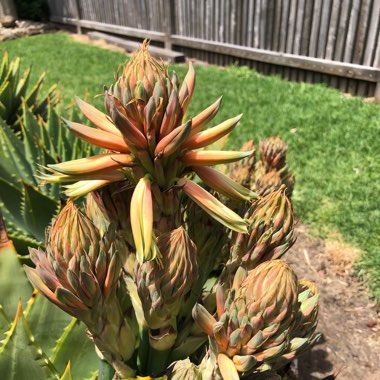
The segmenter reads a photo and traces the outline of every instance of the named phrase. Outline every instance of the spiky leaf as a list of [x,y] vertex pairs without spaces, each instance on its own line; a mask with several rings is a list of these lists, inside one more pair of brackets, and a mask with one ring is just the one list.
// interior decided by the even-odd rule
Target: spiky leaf
[[22,379],[35,380],[41,380],[54,378],[58,378],[58,373],[46,355],[40,348],[29,328],[24,315],[20,301],[18,306],[16,315],[11,327],[6,334],[6,338],[1,342],[0,351],[0,372],[3,378],[9,380],[18,380]]
[[24,220],[28,227],[35,237],[42,241],[44,240],[45,229],[50,223],[57,211],[58,206],[58,202],[43,194],[36,188],[24,182],[24,197],[23,214]]
[[20,298],[23,302],[27,301],[32,293],[32,288],[24,273],[24,272],[17,257],[17,253],[12,245],[7,245],[7,246],[0,248],[0,302],[10,319],[16,312],[17,304]]
[[96,371],[98,363],[98,358],[96,354],[93,342],[86,336],[86,329],[85,325],[73,317],[71,321],[67,326],[59,339],[51,357],[50,357],[58,371],[63,372],[66,367],[69,360],[71,364],[71,371],[74,379],[84,379],[91,378],[93,373]]
[[58,340],[64,332],[65,327],[70,323],[71,317],[45,298],[44,296],[36,292],[35,292],[30,302],[30,306],[26,318],[35,338],[40,344],[45,353],[50,356],[53,352]]

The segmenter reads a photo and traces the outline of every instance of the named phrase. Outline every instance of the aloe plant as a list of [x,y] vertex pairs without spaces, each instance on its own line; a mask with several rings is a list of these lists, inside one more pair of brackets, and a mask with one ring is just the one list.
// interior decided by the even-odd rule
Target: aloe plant
[[[318,291],[313,283],[298,279],[295,273],[281,258],[294,242],[294,224],[293,211],[284,186],[260,196],[211,167],[253,157],[253,151],[240,152],[202,149],[222,139],[238,125],[241,115],[206,129],[220,107],[220,99],[189,120],[186,115],[195,87],[195,72],[192,64],[181,85],[175,74],[170,78],[167,68],[151,56],[145,43],[126,65],[116,83],[105,91],[106,114],[78,98],[78,107],[96,128],[68,121],[67,126],[76,136],[107,151],[101,154],[54,164],[46,164],[40,179],[51,184],[66,183],[66,194],[70,199],[47,230],[45,249],[31,249],[32,266],[24,266],[29,280],[46,298],[67,313],[83,322],[100,358],[99,376],[103,379],[129,379],[143,377],[161,379],[189,378],[207,380],[269,379],[278,378],[276,373],[317,340]],[[284,147],[277,142],[263,149],[262,155],[272,166],[283,165]],[[223,195],[241,202],[236,213],[220,201]],[[85,214],[78,206],[78,198],[88,194]],[[219,259],[223,269],[215,272]]]
[[288,147],[280,137],[277,136],[264,139],[259,144],[260,159],[256,161],[256,151],[254,142],[251,140],[242,145],[242,150],[252,149],[252,155],[232,165],[229,171],[230,177],[239,183],[243,185],[254,189],[257,194],[261,195],[265,195],[280,188],[282,184],[285,185],[287,195],[291,197],[295,183],[295,179],[293,174],[289,169],[286,158]]
[[89,340],[85,338],[85,328],[84,324],[66,314],[49,302],[40,294],[31,287],[22,268],[16,251],[11,241],[8,240],[0,214],[0,332],[1,336],[0,347],[0,373],[8,380],[17,380],[26,379],[30,380],[57,379],[94,379],[98,360],[93,346]]
[[45,77],[43,73],[35,84],[30,85],[31,66],[25,69],[24,73],[21,73],[20,62],[20,58],[10,61],[8,52],[5,50],[0,67],[0,117],[10,126],[16,130],[20,129],[18,118],[22,116],[22,106],[23,100],[28,105],[34,114],[46,118],[48,110],[48,105],[55,105],[58,101],[58,97],[55,84],[50,88],[45,95],[41,96],[41,90]]
[[23,101],[20,122],[22,135],[17,134],[0,118],[0,204],[8,230],[9,236],[13,241],[18,252],[25,256],[28,252],[28,246],[36,247],[43,244],[45,234],[44,230],[60,207],[59,185],[55,184],[43,186],[39,186],[39,181],[36,177],[40,165],[55,164],[63,160],[79,158],[94,151],[88,144],[78,139],[70,133],[61,120],[58,110],[50,103],[47,108],[47,121],[43,120],[42,117],[34,115],[30,107]]
[[[29,85],[31,69],[29,66],[22,75],[20,69],[20,58],[10,61],[8,52],[4,52],[0,70],[0,205],[8,230],[9,235],[13,241],[19,254],[28,255],[28,246],[36,246],[41,245],[44,239],[44,230],[58,210],[60,205],[59,186],[55,185],[39,186],[36,176],[39,166],[57,163],[69,159],[79,158],[94,151],[89,145],[73,136],[63,125],[58,107],[58,99],[55,85],[51,87],[45,96],[39,96],[45,74],[42,75],[35,85]],[[74,113],[71,117],[76,117]]]

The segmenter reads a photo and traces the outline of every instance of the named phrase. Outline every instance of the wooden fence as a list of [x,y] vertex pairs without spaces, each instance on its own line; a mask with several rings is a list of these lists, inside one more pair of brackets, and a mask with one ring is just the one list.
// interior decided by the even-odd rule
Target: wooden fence
[[52,21],[68,24],[76,25],[79,31],[83,28],[92,29],[138,38],[149,38],[168,47],[184,52],[187,56],[222,65],[237,63],[247,65],[267,74],[275,73],[291,80],[314,82],[324,82],[344,91],[365,96],[375,96],[380,102],[380,0],[48,0]]

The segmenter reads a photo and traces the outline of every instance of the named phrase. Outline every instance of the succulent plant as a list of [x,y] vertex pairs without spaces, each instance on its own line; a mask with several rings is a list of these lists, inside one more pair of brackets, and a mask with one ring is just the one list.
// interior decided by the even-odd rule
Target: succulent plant
[[64,380],[75,379],[93,379],[92,374],[96,372],[98,365],[98,359],[92,343],[85,335],[85,325],[78,320],[69,316],[51,303],[41,294],[33,290],[25,275],[12,242],[8,238],[3,221],[0,214],[0,332],[3,338],[0,343],[0,374],[7,379],[23,379],[38,380],[55,378]]
[[78,197],[114,182],[124,182],[125,186],[134,187],[131,203],[130,217],[137,257],[140,262],[155,258],[157,253],[154,242],[154,232],[167,232],[178,226],[179,196],[183,192],[215,219],[229,228],[242,232],[247,232],[247,223],[239,216],[194,182],[184,176],[194,171],[199,173],[206,184],[234,198],[246,200],[253,196],[251,192],[208,166],[237,161],[251,154],[247,152],[198,150],[213,143],[232,131],[239,122],[241,115],[226,121],[213,128],[202,130],[215,115],[220,105],[220,99],[190,120],[183,120],[193,93],[195,82],[194,70],[191,64],[183,83],[180,87],[176,74],[170,79],[165,67],[151,57],[144,43],[140,50],[124,68],[122,76],[105,93],[105,102],[108,115],[104,114],[82,100],[76,100],[83,113],[97,128],[91,128],[77,123],[67,122],[69,129],[80,138],[101,148],[108,149],[108,153],[79,160],[70,161],[55,165],[47,165],[47,174],[40,177],[45,181],[51,183],[76,182],[67,186],[66,194],[70,197]]
[[237,162],[230,165],[229,172],[230,177],[242,185],[248,188],[253,188],[254,180],[254,174],[256,162],[256,148],[255,144],[253,140],[249,140],[242,145],[241,150],[244,151],[249,150],[253,153],[251,155]]
[[[286,263],[280,260],[273,260],[263,263],[250,271],[240,268],[235,275],[232,286],[225,297],[220,286],[217,291],[217,315],[215,319],[202,305],[197,304],[193,310],[193,317],[202,329],[210,338],[210,349],[217,362],[213,369],[217,378],[218,374],[222,379],[239,379],[239,374],[252,374],[276,369],[286,363],[293,353],[316,339],[313,335],[316,312],[314,306],[318,297],[317,291],[311,307],[306,305],[309,299],[306,295],[298,295],[298,281],[296,275]],[[308,308],[306,316],[298,316],[299,309]]]
[[[47,231],[46,249],[31,249],[31,258],[35,266],[25,268],[31,282],[42,294],[64,311],[83,322],[100,358],[99,376],[103,379],[132,379],[147,375],[153,379],[238,379],[243,376],[276,376],[276,371],[314,343],[318,308],[318,292],[313,284],[305,280],[299,281],[290,267],[279,259],[294,242],[292,208],[284,186],[262,197],[256,197],[252,191],[211,167],[245,158],[253,165],[253,152],[227,152],[202,149],[230,133],[240,121],[240,115],[211,128],[204,129],[219,109],[220,99],[193,118],[188,119],[186,113],[194,90],[195,74],[191,64],[181,86],[175,74],[170,78],[165,66],[151,57],[145,43],[126,65],[116,83],[105,91],[106,115],[78,98],[79,107],[95,128],[66,120],[68,128],[81,139],[104,150],[101,154],[59,163],[45,163],[45,172],[38,174],[43,183],[66,184],[66,194],[70,199]],[[222,202],[226,196],[239,201],[241,206],[234,211]],[[87,194],[85,213],[80,210],[78,198]]]
[[90,336],[103,356],[121,373],[126,376],[134,373],[126,364],[134,352],[135,344],[135,336],[124,310],[117,297],[118,280],[120,275],[121,263],[117,254],[113,249],[111,241],[106,238],[101,242],[98,230],[88,218],[70,201],[62,210],[53,224],[46,243],[46,252],[39,249],[31,249],[31,260],[37,265],[35,269],[26,267],[26,272],[33,285],[52,302],[68,313],[84,322],[88,328]]
[[295,243],[294,232],[294,225],[292,205],[289,199],[286,195],[286,190],[284,184],[280,188],[253,202],[246,215],[250,223],[250,230],[249,234],[237,234],[232,244],[231,255],[226,265],[226,271],[230,277],[239,267],[243,267],[249,270],[254,268],[262,262],[281,258],[291,247]]
[[[150,342],[151,346],[160,351],[170,348],[174,345],[177,335],[177,317],[183,304],[184,299],[189,294],[198,275],[198,264],[196,259],[196,246],[191,240],[182,226],[168,233],[160,235],[157,241],[157,246],[161,255],[160,260],[150,261],[137,265],[137,272],[136,277],[137,287],[140,299],[144,300],[143,306],[145,318],[150,329]],[[159,283],[156,279],[160,279]]]
[[22,135],[18,134],[0,118],[0,204],[8,230],[8,234],[13,241],[18,252],[23,255],[28,255],[27,247],[32,246],[36,247],[43,242],[45,234],[44,230],[60,207],[60,196],[59,185],[38,186],[38,180],[35,175],[40,165],[57,163],[63,160],[76,158],[90,154],[95,150],[84,142],[76,138],[63,126],[58,111],[49,103],[46,108],[46,121],[39,116],[34,115],[31,109],[24,101],[21,106],[22,113],[19,119]]
[[45,96],[40,97],[40,91],[44,81],[45,75],[43,73],[34,85],[30,86],[29,81],[32,67],[28,67],[23,74],[21,74],[20,65],[20,57],[12,61],[9,61],[9,53],[4,51],[0,69],[0,118],[16,131],[20,131],[19,118],[22,117],[23,111],[22,106],[24,101],[35,115],[41,117],[46,120],[48,112],[48,105],[54,106],[58,102],[58,98],[55,84],[50,88]]
[[286,156],[288,147],[279,136],[263,139],[259,144],[260,160],[256,161],[255,152],[255,146],[253,141],[251,140],[242,145],[241,150],[251,149],[254,153],[249,157],[234,164],[230,169],[229,173],[231,178],[241,184],[251,189],[261,196],[268,194],[284,185],[286,189],[286,194],[290,197],[294,188],[294,176],[289,170],[286,160]]

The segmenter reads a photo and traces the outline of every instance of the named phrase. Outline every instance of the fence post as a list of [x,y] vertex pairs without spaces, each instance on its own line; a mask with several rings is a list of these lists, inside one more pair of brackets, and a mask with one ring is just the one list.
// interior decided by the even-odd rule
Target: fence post
[[74,0],[74,8],[76,20],[77,22],[76,26],[77,32],[78,34],[82,34],[82,29],[80,25],[80,19],[81,21],[80,12],[80,7],[79,0]]
[[175,4],[174,0],[170,0],[168,1],[169,7],[168,12],[166,12],[165,23],[165,35],[166,33],[164,45],[166,49],[171,50],[172,50],[172,46],[171,35],[173,34],[175,22]]
[[6,0],[0,2],[0,18],[6,16],[11,16],[15,22],[17,19],[17,14],[14,2],[13,0]]

